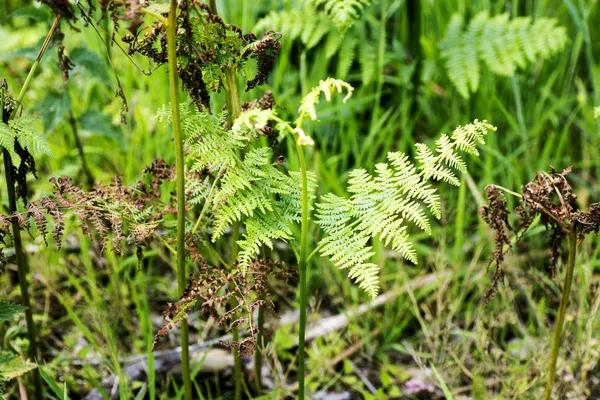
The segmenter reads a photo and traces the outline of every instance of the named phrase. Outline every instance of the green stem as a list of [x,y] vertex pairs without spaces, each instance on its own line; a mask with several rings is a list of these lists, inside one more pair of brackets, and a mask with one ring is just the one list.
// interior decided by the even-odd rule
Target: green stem
[[209,9],[212,14],[216,15],[218,14],[217,9],[216,0],[210,0],[209,3]]
[[[33,320],[33,315],[28,290],[27,272],[28,270],[27,260],[23,251],[19,225],[16,217],[11,218],[13,239],[18,269],[18,275],[21,294],[22,305],[28,308],[25,311],[27,330],[29,342],[29,356],[32,361],[37,362],[38,351],[37,350],[37,340],[36,329]],[[12,216],[17,211],[16,206],[16,199],[14,187],[14,179],[12,171],[12,161],[9,152],[3,148],[3,154],[8,196],[9,210]],[[39,369],[33,370],[35,394],[37,399],[42,399],[42,386]]]
[[548,373],[546,386],[543,399],[548,400],[551,398],[552,388],[556,372],[556,365],[561,343],[561,333],[563,328],[565,315],[569,297],[572,281],[575,263],[577,247],[577,232],[574,224],[572,224],[569,236],[569,247],[568,260],[564,285],[558,312],[552,344],[551,353],[550,368]]
[[[233,350],[234,362],[235,400],[242,400],[242,391],[243,387],[242,382],[242,367],[240,355],[238,350],[234,348]],[[238,241],[240,224],[239,222],[235,222],[232,227],[232,243],[231,252],[230,269],[232,270],[235,265],[239,249]],[[239,342],[240,338],[237,325],[232,331],[233,338],[231,339],[235,342]]]
[[254,355],[254,364],[255,384],[256,394],[260,395],[262,391],[262,366],[263,362],[262,355],[264,335],[264,308],[260,307],[258,310],[258,318],[257,323],[258,331],[256,339],[257,344]]
[[376,87],[375,102],[372,111],[372,116],[369,131],[373,130],[379,117],[380,106],[383,89],[383,81],[384,75],[383,70],[385,59],[386,32],[387,18],[386,11],[387,13],[387,0],[382,0],[381,5],[380,35],[378,46],[377,65],[378,69]]
[[77,122],[71,109],[68,114],[68,121],[71,127],[73,135],[76,148],[81,161],[82,174],[83,174],[87,188],[93,188],[95,180],[88,166],[86,159],[85,154],[77,126]]
[[[28,308],[25,311],[27,330],[29,341],[29,357],[36,362],[38,357],[36,329],[33,320],[33,313],[31,307],[27,277],[28,267],[21,239],[19,224],[15,217],[11,219],[13,235],[13,240],[17,262],[19,283],[21,292],[22,305]],[[51,39],[59,25],[60,15],[57,15],[45,39],[29,72],[16,100],[16,104],[10,116],[4,116],[4,94],[0,92],[0,115],[4,123],[8,123],[8,120],[12,119],[17,115],[25,94],[28,88]],[[3,155],[8,196],[9,210],[12,215],[17,211],[12,161],[8,150],[3,149]],[[32,371],[33,376],[35,396],[39,399],[43,399],[43,393],[41,377],[38,368]]]
[[17,104],[12,113],[9,119],[13,119],[17,114],[20,107],[25,94],[32,79],[52,37],[59,25],[60,15],[57,15],[39,51],[35,61],[30,69],[30,70],[22,87],[16,100]]
[[[235,119],[241,114],[241,104],[235,67],[230,67],[225,69],[226,87],[226,96],[228,115],[228,123],[231,128]],[[234,349],[233,353],[234,357],[235,400],[241,400],[243,387],[242,382],[242,365],[238,350]],[[231,268],[235,265],[239,249],[238,240],[240,224],[239,221],[233,224],[232,231]],[[236,326],[233,331],[233,341],[239,341],[239,333]]]
[[297,145],[298,156],[301,173],[302,182],[301,203],[301,227],[300,248],[298,262],[298,267],[300,278],[299,286],[300,294],[300,316],[298,338],[299,351],[298,362],[298,400],[304,400],[305,396],[305,338],[307,311],[307,275],[306,258],[307,244],[308,222],[308,195],[307,172],[303,146]]
[[[175,148],[176,164],[177,221],[177,272],[179,297],[183,295],[187,286],[185,240],[185,187],[184,158],[179,105],[177,67],[176,41],[177,19],[177,0],[171,0],[167,26],[166,30],[167,40],[169,85],[172,114],[172,122]],[[189,348],[189,330],[187,320],[181,323],[182,373],[184,388],[184,399],[192,400],[192,388],[190,371]]]

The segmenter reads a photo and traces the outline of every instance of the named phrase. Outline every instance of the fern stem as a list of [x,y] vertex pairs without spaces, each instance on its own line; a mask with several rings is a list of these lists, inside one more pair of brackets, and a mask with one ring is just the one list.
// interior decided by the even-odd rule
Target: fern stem
[[[240,356],[238,350],[234,348],[233,350],[234,362],[235,395],[235,400],[242,400],[242,368]],[[231,270],[235,265],[239,249],[238,241],[240,224],[237,220],[232,227],[232,241],[230,267]],[[233,341],[235,342],[239,342],[240,338],[238,326],[235,326],[232,331]]]
[[300,247],[298,263],[298,267],[300,279],[299,285],[300,295],[300,316],[298,338],[298,350],[299,354],[298,359],[298,400],[304,400],[305,396],[305,337],[307,313],[307,273],[306,256],[307,244],[308,222],[308,191],[307,170],[303,146],[297,144],[298,156],[302,180],[301,209],[301,228]]
[[217,15],[217,7],[216,0],[209,0],[209,9],[211,14]]
[[[236,73],[236,71],[232,66],[224,70],[227,84],[226,97],[228,113],[228,120],[229,126],[231,129],[235,120],[241,112],[241,105]],[[233,349],[234,361],[235,395],[235,400],[242,400],[242,366],[238,349]],[[235,264],[239,250],[238,240],[240,224],[237,220],[232,227],[232,231],[231,266],[232,269]],[[237,326],[233,330],[233,342],[239,341],[239,332]]]
[[[27,330],[29,342],[29,357],[35,362],[37,362],[38,353],[37,344],[37,337],[29,295],[29,287],[27,279],[28,266],[21,239],[19,224],[15,217],[11,219],[13,235],[13,240],[17,262],[19,283],[21,292],[22,305],[28,308],[25,311]],[[4,124],[16,116],[21,105],[25,94],[51,39],[59,25],[60,15],[57,15],[38,53],[35,61],[30,69],[16,100],[16,104],[10,116],[4,116],[4,93],[0,93],[0,115]],[[12,215],[17,211],[12,162],[9,152],[3,148],[3,158],[5,170],[5,177],[7,186],[9,210]],[[32,370],[35,397],[39,399],[43,399],[43,388],[40,374],[38,369]]]
[[16,100],[17,104],[12,113],[10,119],[14,118],[18,112],[20,106],[30,83],[44,54],[51,39],[59,25],[60,15],[57,15],[39,51],[35,61],[30,69],[30,70]]
[[561,333],[563,328],[565,315],[572,283],[577,247],[577,231],[574,224],[572,224],[569,236],[569,249],[565,280],[557,317],[553,338],[551,352],[550,369],[547,377],[547,381],[544,393],[544,400],[549,400],[551,397],[553,384],[556,373],[556,367],[558,355],[561,344]]
[[257,325],[258,329],[256,341],[257,344],[254,355],[254,364],[255,384],[255,388],[257,395],[260,395],[262,391],[262,368],[263,360],[262,353],[263,349],[264,333],[263,331],[264,327],[264,308],[259,307],[258,312],[258,316]]
[[177,251],[165,240],[156,232],[153,232],[153,236],[159,240],[170,252],[172,255],[173,256],[177,257]]
[[68,113],[67,119],[72,131],[76,148],[81,162],[81,171],[84,177],[87,188],[93,188],[95,180],[91,172],[87,163],[85,154],[77,126],[77,122],[71,109]]
[[[33,362],[37,362],[38,351],[37,348],[37,338],[35,325],[33,321],[33,314],[29,297],[27,276],[28,268],[27,261],[22,244],[19,225],[16,217],[11,218],[13,240],[18,270],[19,286],[20,284],[22,306],[26,307],[25,312],[28,338],[29,340],[29,356]],[[14,187],[14,182],[12,161],[9,152],[3,148],[3,153],[5,172],[5,177],[7,186],[8,196],[9,210],[12,216],[16,213],[16,199]],[[35,398],[42,399],[42,386],[40,374],[38,369],[32,370],[34,381]]]
[[[175,148],[176,164],[177,221],[177,275],[179,296],[182,297],[187,286],[185,240],[185,187],[184,158],[179,105],[177,67],[176,39],[177,21],[177,0],[171,0],[167,28],[167,41],[169,85],[172,114],[172,122]],[[187,319],[181,323],[182,373],[185,400],[192,400],[192,388],[190,371],[189,348],[189,331]]]

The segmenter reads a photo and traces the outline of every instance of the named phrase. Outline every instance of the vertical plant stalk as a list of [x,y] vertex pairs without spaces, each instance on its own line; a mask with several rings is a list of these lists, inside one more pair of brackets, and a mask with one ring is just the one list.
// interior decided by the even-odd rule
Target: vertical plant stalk
[[548,400],[551,398],[552,388],[556,373],[556,366],[558,355],[561,345],[561,335],[572,282],[576,256],[577,246],[577,233],[575,223],[572,222],[569,237],[569,249],[565,280],[557,317],[553,338],[551,352],[550,368],[549,371],[543,399]]
[[75,143],[76,148],[81,161],[81,166],[85,181],[88,188],[92,188],[95,181],[93,176],[88,166],[83,148],[83,147],[77,126],[77,122],[71,109],[68,114],[68,121],[71,127]]
[[258,318],[257,322],[258,330],[256,341],[257,345],[254,354],[254,364],[255,386],[255,390],[259,396],[262,392],[262,365],[263,363],[262,354],[264,338],[263,328],[264,326],[264,310],[261,306],[258,309]]
[[[36,363],[38,358],[37,337],[28,290],[29,290],[27,276],[28,269],[26,256],[23,250],[19,226],[16,218],[11,218],[14,245],[17,262],[19,283],[21,292],[22,305],[28,308],[25,310],[27,330],[29,342],[29,357]],[[8,120],[4,120],[4,94],[0,92],[0,114],[2,112],[3,122],[7,123],[17,115],[25,94],[51,39],[59,25],[60,15],[57,15],[42,45],[21,89],[17,98],[15,106]],[[12,162],[9,152],[3,148],[3,156],[10,214],[14,214],[17,211]],[[43,399],[43,393],[41,377],[38,369],[32,370],[35,395],[37,399]]]
[[300,295],[300,314],[298,338],[298,353],[298,400],[304,400],[305,396],[305,337],[307,314],[307,267],[306,258],[307,244],[308,222],[308,194],[307,171],[303,146],[297,143],[298,156],[301,173],[302,184],[301,193],[301,229],[300,246],[298,262],[298,267],[300,279],[299,285]]
[[[177,275],[179,296],[182,297],[187,286],[185,240],[185,184],[183,144],[181,130],[178,90],[176,41],[177,19],[177,0],[171,0],[167,26],[166,30],[167,40],[169,85],[172,114],[172,123],[174,139],[176,160],[176,182],[177,204]],[[189,348],[189,331],[187,319],[181,323],[182,374],[184,386],[184,399],[192,400],[192,389],[190,371]]]
[[[241,105],[236,72],[233,67],[225,68],[226,90],[226,98],[228,114],[228,119],[229,127],[231,128],[235,119],[241,114]],[[233,350],[234,362],[235,400],[242,400],[242,365],[238,350],[234,348]],[[230,263],[232,269],[235,264],[239,250],[238,242],[240,224],[236,221],[232,227],[232,242]],[[234,327],[232,333],[234,342],[239,342],[239,331],[237,327]],[[210,10],[216,10],[216,5]]]
[[[35,325],[33,321],[33,314],[29,297],[27,275],[28,269],[27,260],[23,250],[19,225],[15,216],[11,219],[13,239],[18,269],[18,275],[21,294],[22,305],[26,307],[25,313],[26,319],[27,331],[29,342],[29,357],[32,361],[37,362],[38,351],[37,348],[37,338]],[[16,206],[16,200],[12,168],[12,161],[9,152],[3,148],[3,156],[8,195],[9,211],[12,215],[17,211]],[[38,368],[32,371],[34,382],[35,398],[42,399],[43,394],[40,374]]]

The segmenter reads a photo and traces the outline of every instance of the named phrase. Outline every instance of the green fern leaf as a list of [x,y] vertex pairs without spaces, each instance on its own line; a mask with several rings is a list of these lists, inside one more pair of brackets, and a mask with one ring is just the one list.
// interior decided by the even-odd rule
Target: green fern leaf
[[351,67],[356,57],[356,50],[358,42],[356,38],[352,35],[345,35],[340,47],[340,49],[338,53],[338,57],[336,75],[341,79],[346,79]]
[[466,172],[466,165],[457,153],[458,149],[476,155],[476,144],[482,144],[487,131],[496,129],[487,123],[475,120],[472,124],[456,128],[451,136],[443,135],[436,142],[435,154],[427,145],[417,144],[416,158],[420,164],[418,169],[404,153],[392,152],[388,153],[388,163],[377,164],[373,176],[362,168],[350,172],[348,182],[349,197],[345,198],[329,194],[322,197],[316,212],[317,222],[326,234],[319,245],[322,255],[330,258],[332,262],[340,268],[350,270],[349,276],[372,296],[376,296],[378,291],[378,279],[377,266],[370,262],[373,252],[369,242],[378,237],[385,245],[389,245],[406,259],[416,264],[417,256],[408,233],[408,223],[412,223],[427,234],[432,232],[426,209],[439,219],[441,215],[440,199],[430,181],[441,180],[454,184],[459,184],[454,171]]
[[374,0],[308,0],[307,4],[311,4],[317,7],[322,6],[327,16],[329,17],[339,30],[343,32],[349,28],[360,18],[366,7],[372,4]]
[[457,89],[460,94],[465,98],[469,98],[471,92],[476,92],[479,86],[480,72],[476,42],[481,27],[477,18],[473,20],[466,34],[462,32],[464,24],[463,17],[459,14],[454,14],[448,26],[445,38],[442,44],[442,57],[446,63],[446,68],[450,79]]
[[367,85],[372,82],[373,78],[376,76],[377,58],[377,52],[374,46],[367,41],[363,41],[359,47],[359,56],[358,60],[361,67],[361,75],[363,84]]
[[287,241],[293,238],[291,229],[285,221],[274,216],[269,216],[262,213],[257,214],[252,218],[247,219],[245,223],[246,231],[244,234],[244,239],[238,241],[241,250],[238,256],[239,266],[244,273],[255,258],[260,252],[260,250],[263,245],[273,250],[273,240],[280,240]]
[[566,31],[564,27],[558,27],[556,19],[538,18],[533,24],[530,17],[521,17],[510,20],[507,13],[491,17],[485,12],[481,12],[470,21],[467,30],[463,33],[464,23],[461,15],[455,14],[449,23],[442,46],[442,58],[444,59],[449,78],[463,97],[467,99],[478,90],[480,75],[480,59],[494,73],[501,76],[514,76],[518,69],[525,69],[529,63],[537,62],[538,58],[547,59],[564,48],[567,40]]
[[48,142],[41,136],[33,131],[30,126],[37,120],[34,117],[25,116],[9,121],[8,125],[0,122],[0,146],[7,149],[11,153],[11,157],[18,160],[18,158],[14,152],[14,139],[16,139],[22,147],[28,150],[33,156],[42,155],[52,155]]

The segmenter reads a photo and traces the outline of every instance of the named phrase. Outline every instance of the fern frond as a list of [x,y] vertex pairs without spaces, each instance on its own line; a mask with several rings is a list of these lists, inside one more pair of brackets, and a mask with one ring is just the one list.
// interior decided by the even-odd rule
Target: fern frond
[[325,80],[321,80],[318,86],[312,88],[312,89],[302,100],[298,112],[301,118],[307,116],[312,120],[317,120],[315,105],[319,103],[319,98],[322,92],[324,94],[327,101],[331,101],[331,95],[336,92],[342,93],[345,88],[347,93],[343,100],[344,103],[350,98],[354,89],[350,84],[341,80],[332,78],[328,78]]
[[557,26],[557,19],[539,18],[532,22],[531,17],[519,17],[509,21],[508,13],[491,17],[485,12],[481,12],[471,20],[465,33],[463,17],[455,13],[448,26],[442,45],[442,57],[445,61],[447,71],[450,79],[462,96],[467,99],[478,90],[480,75],[480,59],[494,73],[501,76],[513,76],[517,70],[526,68],[528,64],[536,62],[538,58],[547,59],[565,47],[567,39],[565,28]]
[[466,165],[456,151],[461,150],[476,155],[476,144],[481,144],[488,131],[496,129],[486,122],[476,120],[470,124],[456,129],[451,136],[443,135],[436,142],[435,154],[427,145],[417,144],[416,158],[420,164],[418,168],[411,162],[406,154],[398,152],[388,152],[388,163],[376,164],[374,176],[362,168],[350,172],[348,182],[349,198],[344,198],[331,194],[325,195],[317,205],[316,219],[326,234],[319,245],[322,255],[330,257],[331,261],[340,268],[350,270],[350,276],[373,297],[377,294],[378,286],[377,266],[369,262],[373,253],[369,241],[378,237],[385,245],[389,245],[406,259],[417,264],[416,253],[408,234],[408,223],[412,223],[427,234],[432,232],[426,209],[439,219],[441,215],[440,200],[435,188],[430,185],[430,180],[441,180],[454,184],[459,183],[454,171],[466,172]]
[[329,257],[332,262],[341,269],[349,269],[349,274],[359,285],[363,289],[372,296],[375,297],[378,291],[378,266],[370,262],[371,257],[375,254],[372,250],[372,246],[367,245],[371,237],[363,231],[353,231],[349,226],[343,229],[332,233],[321,241],[320,246],[322,246],[321,253],[324,256]]
[[280,240],[287,241],[292,239],[292,231],[285,221],[274,216],[269,216],[262,213],[257,213],[254,217],[247,219],[245,223],[246,231],[244,234],[244,239],[237,242],[240,247],[240,252],[237,259],[241,270],[245,273],[249,266],[260,252],[260,250],[263,245],[273,250],[273,240]]
[[442,44],[442,51],[441,56],[445,60],[448,76],[459,92],[465,98],[469,98],[471,92],[476,92],[479,86],[480,72],[476,42],[475,41],[479,34],[480,26],[475,18],[464,36],[463,31],[464,24],[463,17],[459,14],[454,14],[448,25],[445,38]]
[[10,126],[2,121],[0,121],[0,146],[8,151],[11,157],[11,159],[14,165],[18,165],[17,164],[18,157],[14,150],[14,144],[16,132],[12,130]]
[[26,149],[33,155],[52,155],[48,142],[41,136],[31,129],[31,125],[37,120],[35,118],[28,116],[23,116],[9,121],[9,127],[14,131],[14,136],[22,147]]
[[273,11],[263,18],[254,26],[253,31],[258,32],[266,31],[272,29],[282,33],[286,40],[292,41],[297,39],[301,40],[303,44],[310,48],[318,44],[325,34],[335,28],[326,16],[317,12],[312,5],[308,4],[301,8],[295,8],[288,11]]
[[246,146],[250,138],[226,129],[225,124],[227,112],[221,112],[214,117],[204,111],[198,112],[193,112],[182,106],[181,111],[182,131],[185,138],[185,143],[189,152],[187,158],[191,161],[190,172],[198,172],[208,168],[212,170],[228,167],[235,165],[237,161],[236,151]]
[[311,4],[317,7],[322,6],[326,14],[341,32],[345,31],[353,25],[355,21],[359,19],[364,11],[364,9],[372,4],[374,0],[308,0],[307,4]]
[[365,41],[358,47],[359,51],[359,55],[358,59],[361,69],[361,75],[363,84],[367,85],[372,82],[372,81],[376,75],[377,59],[377,52],[374,46],[370,42]]

